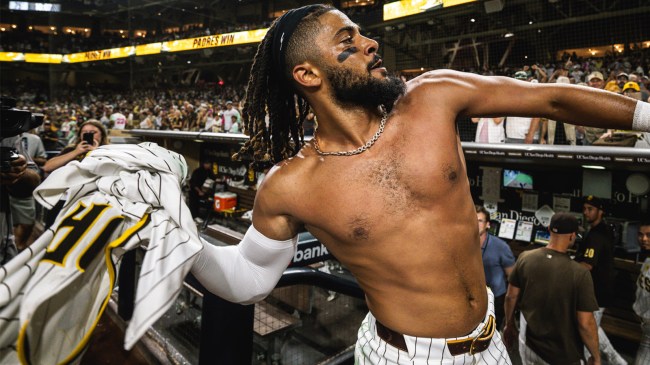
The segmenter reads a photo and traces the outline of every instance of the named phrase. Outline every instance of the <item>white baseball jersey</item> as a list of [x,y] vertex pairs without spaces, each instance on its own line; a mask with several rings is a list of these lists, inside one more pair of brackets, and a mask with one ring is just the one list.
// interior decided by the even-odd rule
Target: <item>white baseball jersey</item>
[[644,262],[640,270],[640,274],[637,280],[636,300],[633,305],[633,309],[638,316],[644,319],[645,322],[650,322],[650,256]]
[[114,113],[110,115],[110,120],[112,123],[112,129],[125,129],[127,123],[127,119],[123,114],[119,113]]
[[138,282],[134,312],[125,334],[125,348],[129,350],[147,330],[169,307],[182,288],[182,283],[202,246],[188,208],[182,199],[180,183],[186,177],[187,167],[182,156],[150,143],[137,145],[117,145],[103,146],[92,152],[81,162],[71,162],[52,173],[35,192],[35,197],[46,207],[52,207],[64,193],[69,197],[54,224],[35,243],[0,270],[0,328],[0,363],[11,363],[17,357],[25,363],[59,363],[74,360],[81,356],[92,332],[108,302],[115,283],[115,275],[122,253],[148,242]]

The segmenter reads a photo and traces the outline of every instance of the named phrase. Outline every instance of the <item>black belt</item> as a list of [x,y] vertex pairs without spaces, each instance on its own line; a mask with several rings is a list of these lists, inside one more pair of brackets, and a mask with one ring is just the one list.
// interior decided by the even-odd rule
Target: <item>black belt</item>
[[[483,330],[478,336],[460,340],[447,340],[447,347],[452,356],[455,356],[467,353],[471,355],[484,351],[488,348],[495,331],[496,326],[494,316],[489,316],[488,321]],[[383,324],[376,320],[376,331],[378,336],[392,346],[403,351],[408,352],[404,335],[397,332],[383,325]]]

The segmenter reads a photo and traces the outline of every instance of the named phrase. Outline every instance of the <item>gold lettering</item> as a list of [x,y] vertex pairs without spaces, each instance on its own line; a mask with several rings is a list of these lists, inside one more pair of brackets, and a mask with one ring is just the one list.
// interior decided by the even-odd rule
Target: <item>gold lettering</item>
[[94,237],[86,237],[91,228],[94,227],[99,218],[110,206],[106,204],[92,204],[89,208],[80,203],[71,213],[64,217],[57,229],[57,234],[63,230],[69,230],[53,248],[48,248],[42,260],[51,262],[59,265],[64,266],[69,255],[74,249],[84,239],[89,242],[86,249],[79,257],[77,261],[77,265],[80,270],[84,271],[92,261],[102,250],[104,246],[108,243],[112,233],[125,218],[122,216],[115,216],[99,230],[99,234]]
[[221,36],[220,45],[229,45],[234,44],[234,35],[230,34],[231,35],[223,35]]
[[101,55],[99,51],[92,51],[88,52],[85,52],[84,56],[86,60],[97,60],[101,58]]

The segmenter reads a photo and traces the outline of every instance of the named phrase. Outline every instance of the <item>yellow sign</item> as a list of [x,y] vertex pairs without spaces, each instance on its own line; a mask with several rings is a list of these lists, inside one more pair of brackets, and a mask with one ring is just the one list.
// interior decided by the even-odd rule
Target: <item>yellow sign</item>
[[32,63],[40,63],[57,64],[61,64],[63,55],[59,54],[44,54],[30,53],[26,53],[24,58],[25,62]]
[[442,7],[443,3],[442,0],[401,0],[401,1],[390,3],[384,5],[383,18],[384,21],[415,14],[437,7]]
[[268,30],[269,29],[259,29],[257,30],[245,31],[215,35],[193,38],[171,41],[163,42],[162,47],[162,52],[175,52],[206,48],[236,45],[260,42]]
[[5,62],[10,62],[25,61],[25,57],[24,53],[14,52],[0,52],[0,61]]
[[385,3],[383,11],[383,20],[385,21],[420,13],[434,9],[453,6],[476,1],[477,0],[403,0],[386,4]]
[[95,61],[115,59],[120,58],[124,58],[135,54],[135,47],[132,46],[102,50],[91,51],[71,54],[64,55],[61,62],[68,63],[73,63]]
[[156,42],[158,43],[153,43],[141,45],[137,45],[135,48],[135,54],[138,56],[146,55],[157,54],[161,52],[162,43],[160,42]]
[[135,55],[139,56],[155,54],[163,52],[175,52],[206,48],[246,44],[251,43],[259,43],[263,39],[269,28],[261,29],[194,38],[132,46],[68,54],[63,55],[59,54],[44,54],[13,52],[0,52],[0,62],[20,62],[22,61],[32,63],[75,63],[108,60],[128,57]]
[[446,8],[447,7],[459,5],[472,2],[474,2],[477,0],[443,0],[444,5],[442,5]]

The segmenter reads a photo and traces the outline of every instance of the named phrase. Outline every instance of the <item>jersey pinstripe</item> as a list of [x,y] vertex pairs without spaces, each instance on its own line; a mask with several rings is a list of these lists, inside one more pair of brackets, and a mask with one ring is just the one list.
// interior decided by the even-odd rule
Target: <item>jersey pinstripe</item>
[[[145,214],[142,219],[130,225],[125,225],[120,210],[108,205],[82,199],[61,221],[33,276],[25,288],[19,315],[21,326],[17,343],[18,355],[22,363],[47,363],[51,364],[68,363],[82,354],[92,332],[107,304],[115,282],[116,272],[113,250],[126,246],[138,231],[149,222],[149,215]],[[86,219],[93,219],[92,225],[83,225]],[[128,246],[134,246],[134,242]]]
[[403,351],[390,345],[377,335],[376,326],[376,321],[372,313],[368,314],[360,326],[355,351],[355,365],[373,365],[377,364],[394,365],[427,365],[439,364],[443,365],[462,364],[487,364],[510,365],[511,361],[499,332],[495,331],[490,344],[486,350],[472,355],[468,353],[454,356],[450,352],[446,345],[448,340],[464,339],[468,337],[479,336],[485,325],[489,316],[494,317],[494,296],[488,288],[488,308],[485,319],[470,335],[462,338],[444,339],[404,336],[408,351]]
[[125,348],[129,349],[171,305],[202,246],[188,209],[182,199],[179,183],[185,178],[187,170],[183,157],[151,143],[136,145],[122,145],[104,146],[94,151],[81,162],[72,162],[54,172],[37,190],[35,197],[46,206],[53,206],[64,193],[67,201],[51,229],[47,231],[28,249],[0,271],[0,363],[15,363],[16,348],[21,362],[56,364],[74,360],[83,353],[88,337],[105,307],[114,284],[116,265],[123,253],[147,243],[137,288],[134,313],[125,334]]
[[639,276],[637,280],[636,299],[633,305],[633,309],[637,315],[647,321],[650,321],[650,257],[644,261],[641,267]]
[[635,364],[636,365],[650,364],[650,257],[647,257],[641,267],[640,274],[637,280],[636,299],[633,305],[634,312],[641,318],[641,326],[642,332],[639,349],[638,348]]

